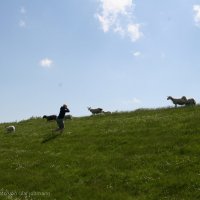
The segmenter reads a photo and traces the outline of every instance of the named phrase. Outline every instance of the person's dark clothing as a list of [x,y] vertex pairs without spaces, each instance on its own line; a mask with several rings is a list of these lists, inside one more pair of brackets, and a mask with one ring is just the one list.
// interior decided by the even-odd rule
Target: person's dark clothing
[[70,111],[67,107],[63,106],[60,108],[60,112],[58,116],[58,119],[64,119],[65,115],[66,112],[70,112]]

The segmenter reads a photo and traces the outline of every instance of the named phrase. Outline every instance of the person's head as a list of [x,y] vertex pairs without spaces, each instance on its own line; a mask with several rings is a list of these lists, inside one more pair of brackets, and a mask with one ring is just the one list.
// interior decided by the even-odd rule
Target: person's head
[[65,104],[62,105],[64,106],[62,107],[67,108],[67,105]]

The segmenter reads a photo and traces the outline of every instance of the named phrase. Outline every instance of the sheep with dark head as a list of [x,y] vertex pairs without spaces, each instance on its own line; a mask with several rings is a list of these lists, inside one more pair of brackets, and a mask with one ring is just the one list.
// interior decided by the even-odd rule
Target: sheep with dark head
[[52,121],[57,119],[57,116],[55,115],[48,115],[50,116],[44,115],[43,118],[44,120],[46,117],[47,121]]
[[185,105],[187,100],[187,99],[184,95],[182,98],[176,99],[178,98],[174,98],[170,96],[166,99],[169,100],[171,100],[175,106],[176,108],[178,104],[179,105]]
[[7,132],[7,133],[11,133],[15,132],[15,126],[12,125],[10,126],[5,127]]
[[93,115],[102,113],[103,111],[103,109],[101,108],[97,108],[93,109],[90,107],[88,107],[88,109]]
[[192,98],[191,99],[187,99],[186,103],[184,104],[187,106],[192,106],[196,105],[196,101]]

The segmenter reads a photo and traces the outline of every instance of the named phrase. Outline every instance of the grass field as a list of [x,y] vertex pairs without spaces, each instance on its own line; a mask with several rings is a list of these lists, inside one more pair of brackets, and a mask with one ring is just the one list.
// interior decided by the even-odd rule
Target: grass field
[[98,116],[76,118],[65,122],[66,128],[63,134],[57,135],[51,131],[56,128],[56,122],[46,122],[46,120],[39,118],[34,118],[16,123],[11,123],[16,126],[16,133],[12,134],[7,134],[4,129],[6,124],[0,124],[0,199],[23,200],[38,200],[42,199],[59,200],[155,200],[193,200],[200,199],[200,106],[183,108],[143,109],[132,112],[124,112]]

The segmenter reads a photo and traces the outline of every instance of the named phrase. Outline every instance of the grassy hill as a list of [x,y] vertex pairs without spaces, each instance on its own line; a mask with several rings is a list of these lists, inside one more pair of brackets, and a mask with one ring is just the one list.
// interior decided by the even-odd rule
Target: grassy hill
[[134,112],[115,113],[110,115],[76,118],[70,121],[66,121],[66,128],[62,135],[57,135],[51,131],[56,128],[56,122],[47,122],[42,118],[31,119],[17,123],[13,123],[16,127],[16,134],[6,134],[4,128],[5,124],[0,124],[0,199],[10,199],[15,200],[19,199],[34,200],[46,199],[55,200],[147,200],[190,200],[200,199],[200,106],[194,107],[182,108],[170,108],[150,110],[141,109]]

